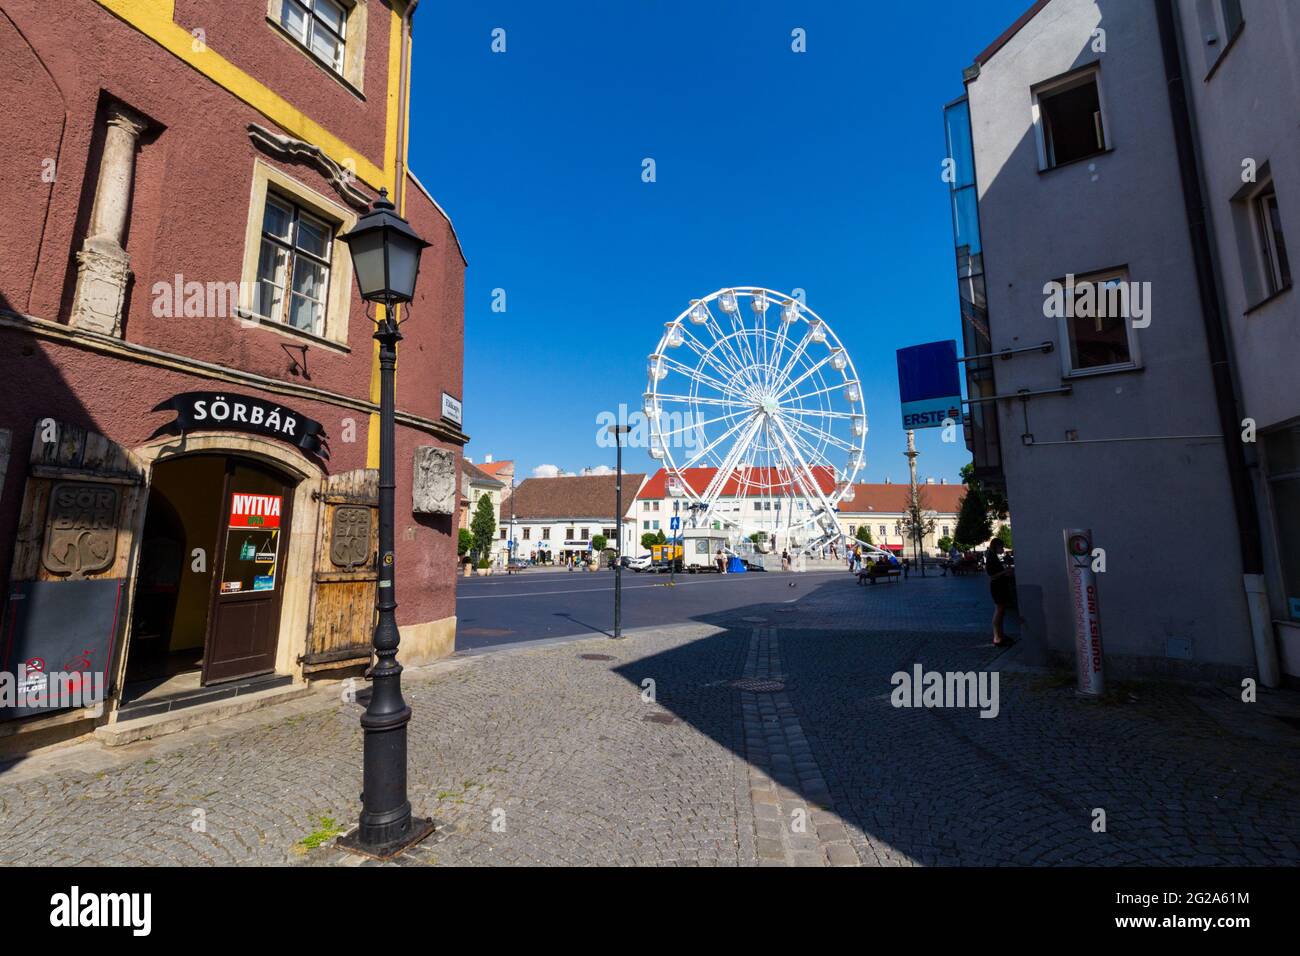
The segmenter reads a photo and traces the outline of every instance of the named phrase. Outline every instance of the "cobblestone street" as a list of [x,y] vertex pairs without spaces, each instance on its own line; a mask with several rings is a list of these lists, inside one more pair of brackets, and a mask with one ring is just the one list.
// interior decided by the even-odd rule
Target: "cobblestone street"
[[[621,643],[599,637],[445,661],[404,675],[412,708],[410,796],[415,811],[437,819],[437,834],[400,861],[411,865],[546,864],[854,865],[1037,864],[1300,864],[1300,790],[1294,693],[1262,691],[1259,703],[1245,705],[1232,687],[1120,684],[1106,704],[1078,702],[1068,676],[1019,664],[1020,645],[1006,652],[987,643],[987,585],[981,578],[916,578],[895,585],[859,588],[846,574],[807,574],[774,601],[659,630],[641,628]],[[329,846],[333,832],[355,820],[360,786],[360,703],[344,701],[335,690],[158,740],[109,749],[90,743],[50,750],[9,765],[0,776],[0,864],[355,864],[361,861]],[[998,716],[984,720],[977,709],[892,707],[890,675],[917,666],[939,671],[998,671]],[[1105,810],[1105,832],[1093,832],[1097,809]]]

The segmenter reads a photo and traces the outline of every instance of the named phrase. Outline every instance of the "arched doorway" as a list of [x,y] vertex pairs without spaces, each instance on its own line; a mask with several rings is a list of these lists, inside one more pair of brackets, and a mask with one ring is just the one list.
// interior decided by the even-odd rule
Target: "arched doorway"
[[172,693],[274,673],[293,495],[296,479],[263,462],[237,455],[197,453],[154,461],[142,538],[126,678],[135,685],[123,700]]

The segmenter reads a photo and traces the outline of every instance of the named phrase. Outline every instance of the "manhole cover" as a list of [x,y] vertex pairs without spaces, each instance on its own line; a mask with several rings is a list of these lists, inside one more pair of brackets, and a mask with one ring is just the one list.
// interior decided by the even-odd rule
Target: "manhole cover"
[[729,686],[735,689],[755,693],[772,693],[784,691],[786,686],[784,681],[766,678],[741,678],[730,682]]
[[616,659],[610,655],[591,653],[579,655],[581,659],[595,661],[610,661]]
[[654,713],[643,717],[644,721],[661,724],[673,724],[677,722],[677,718],[667,713]]

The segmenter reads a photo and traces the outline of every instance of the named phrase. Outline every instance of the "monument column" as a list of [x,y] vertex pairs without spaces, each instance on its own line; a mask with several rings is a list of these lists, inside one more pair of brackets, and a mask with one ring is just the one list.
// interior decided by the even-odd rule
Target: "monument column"
[[149,124],[145,119],[121,104],[113,103],[107,107],[107,130],[88,231],[81,250],[77,254],[78,271],[70,322],[76,328],[120,337],[122,333],[122,311],[126,286],[130,277],[129,258],[123,246],[134,178],[135,158],[139,137]]

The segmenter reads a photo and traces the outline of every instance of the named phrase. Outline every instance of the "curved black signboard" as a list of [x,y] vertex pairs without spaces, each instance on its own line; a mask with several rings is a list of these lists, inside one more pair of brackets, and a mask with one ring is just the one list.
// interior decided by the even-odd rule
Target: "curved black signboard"
[[178,416],[175,421],[160,428],[155,434],[180,433],[195,430],[231,430],[267,436],[284,441],[323,459],[329,459],[327,437],[322,425],[284,406],[253,397],[223,392],[189,392],[179,394],[160,403],[152,411],[174,410]]

